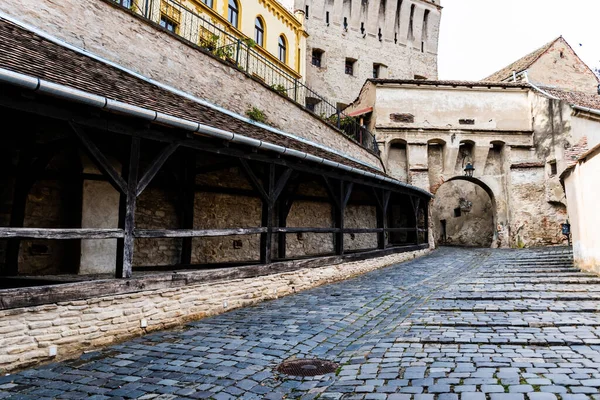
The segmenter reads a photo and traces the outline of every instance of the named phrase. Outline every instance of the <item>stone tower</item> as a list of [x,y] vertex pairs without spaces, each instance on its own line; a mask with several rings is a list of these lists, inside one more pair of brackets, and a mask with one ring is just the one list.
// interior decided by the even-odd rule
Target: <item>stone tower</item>
[[437,60],[439,28],[442,8],[439,0],[295,0],[295,9],[304,11],[306,18],[305,24],[309,37],[307,41],[306,80],[309,85],[340,108],[354,101],[367,78],[426,79],[437,79]]

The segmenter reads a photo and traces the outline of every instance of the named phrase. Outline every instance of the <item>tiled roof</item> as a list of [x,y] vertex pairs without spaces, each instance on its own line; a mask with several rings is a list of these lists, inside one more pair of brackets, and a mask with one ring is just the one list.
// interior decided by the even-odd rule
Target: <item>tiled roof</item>
[[513,71],[517,73],[521,72],[529,68],[534,62],[538,60],[540,56],[546,52],[555,42],[562,39],[562,35],[561,37],[557,38],[538,49],[514,62],[506,67],[496,72],[490,76],[481,81],[488,82],[500,82],[512,76]]
[[221,129],[241,134],[256,139],[305,152],[359,169],[374,173],[383,174],[379,171],[328,151],[243,121],[155,85],[119,69],[47,40],[6,20],[0,18],[0,67],[19,73],[28,75],[119,101]]
[[554,88],[540,86],[540,90],[541,89],[550,95],[565,101],[573,105],[591,109],[600,110],[600,95],[596,94],[580,92]]
[[581,156],[588,151],[588,144],[587,137],[584,135],[578,143],[569,148],[565,150],[565,161],[567,162],[567,166],[575,165]]
[[391,83],[412,85],[435,86],[452,86],[475,87],[492,87],[515,88],[531,88],[527,83],[517,82],[495,82],[473,81],[438,80],[426,80],[404,79],[369,79],[368,81],[378,84],[387,84]]

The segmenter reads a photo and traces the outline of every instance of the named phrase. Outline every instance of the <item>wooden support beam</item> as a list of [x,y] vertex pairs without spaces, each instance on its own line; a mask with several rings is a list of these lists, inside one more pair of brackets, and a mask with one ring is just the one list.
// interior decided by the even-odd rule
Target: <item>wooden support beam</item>
[[106,175],[109,179],[109,183],[118,191],[121,193],[127,193],[127,184],[123,178],[119,174],[116,169],[112,166],[107,158],[93,142],[84,130],[83,128],[73,123],[69,124],[83,145],[84,149],[102,173]]
[[126,190],[121,196],[119,218],[119,228],[124,230],[124,238],[117,241],[117,255],[116,278],[130,278],[132,275],[132,267],[134,244],[135,212],[136,207],[138,180],[141,139],[138,137],[132,137],[131,142],[129,160],[126,171],[127,182],[126,183]]
[[415,226],[416,244],[419,245],[419,240],[418,227],[419,229],[418,220],[418,215],[420,202],[420,198],[419,197],[409,196],[410,199],[414,214],[415,222]]
[[[287,227],[287,218],[291,210],[296,192],[301,183],[298,172],[294,171],[288,180],[293,182],[287,191],[283,189],[284,194],[279,196],[279,200],[277,205],[278,215],[278,223],[279,227]],[[285,233],[281,232],[278,235],[278,259],[285,259],[286,257],[287,237]]]
[[379,206],[377,210],[377,227],[383,229],[378,235],[378,249],[385,249],[386,245],[385,233],[388,223],[388,211],[389,201],[391,196],[391,192],[386,190],[382,190],[380,196],[377,189],[373,188]]
[[336,254],[340,255],[344,255],[344,238],[345,210],[347,205],[350,198],[353,187],[354,182],[346,182],[343,180],[339,180],[339,201],[338,206],[336,210],[335,217],[335,225],[339,230],[339,232],[335,234],[335,248]]
[[267,197],[262,200],[262,227],[268,228],[266,232],[261,234],[260,245],[260,263],[267,264],[271,262],[272,241],[273,219],[274,202],[271,200],[274,198],[275,184],[275,164],[269,164],[266,173],[265,181]]
[[[181,173],[182,181],[180,186],[181,208],[180,222],[182,229],[193,230],[194,226],[195,199],[196,187],[196,155],[194,151],[186,148],[185,155],[181,165]],[[192,264],[193,241],[192,237],[184,237],[182,241],[182,246],[180,263],[185,265]]]
[[249,182],[252,186],[259,194],[263,201],[270,202],[270,196],[264,188],[258,177],[257,177],[252,168],[249,164],[247,160],[239,158],[239,161],[242,167],[242,170],[248,179]]
[[220,229],[197,230],[191,229],[166,230],[154,229],[136,229],[133,235],[137,238],[182,238],[205,237],[214,237],[240,235],[260,234],[268,232],[266,227],[258,227],[256,228],[242,228]]
[[72,228],[0,228],[0,239],[13,238],[47,239],[55,240],[62,239],[105,239],[124,238],[124,232],[120,229],[106,229]]
[[140,196],[144,190],[156,175],[167,160],[177,149],[180,145],[176,143],[171,143],[167,145],[153,161],[140,179],[136,191],[136,196]]

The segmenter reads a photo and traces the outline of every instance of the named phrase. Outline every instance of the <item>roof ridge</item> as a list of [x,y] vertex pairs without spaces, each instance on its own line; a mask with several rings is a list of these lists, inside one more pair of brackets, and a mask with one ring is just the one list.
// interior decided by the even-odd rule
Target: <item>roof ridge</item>
[[562,39],[565,43],[566,41],[562,35],[560,36],[529,53],[520,58],[483,79],[481,81],[496,81],[505,79],[511,75],[514,70],[517,73],[525,70],[538,60],[544,54],[558,41]]

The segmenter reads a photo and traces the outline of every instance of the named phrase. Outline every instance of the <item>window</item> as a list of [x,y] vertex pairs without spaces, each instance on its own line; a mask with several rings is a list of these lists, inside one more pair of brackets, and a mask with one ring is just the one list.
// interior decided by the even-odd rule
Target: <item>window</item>
[[411,7],[410,16],[408,34],[408,40],[412,41],[415,39],[414,34],[414,25],[413,27],[415,9],[415,5],[413,4]]
[[238,28],[239,16],[239,11],[238,4],[236,0],[229,0],[228,3],[228,21],[236,28]]
[[347,30],[348,28],[348,24],[347,17],[344,17],[343,24],[344,29]]
[[550,176],[555,176],[557,173],[557,165],[555,161],[553,161],[549,163],[550,167]]
[[376,79],[380,77],[380,69],[381,65],[379,64],[373,64],[373,78]]
[[354,75],[354,65],[356,60],[350,58],[346,58],[345,65],[345,74],[350,75]]
[[213,8],[213,0],[202,0],[202,2],[208,6],[208,7]]
[[133,0],[117,0],[117,3],[127,8],[131,8],[133,4]]
[[462,214],[461,209],[460,207],[454,209],[454,217],[461,217]]
[[361,22],[360,28],[361,34],[363,34],[364,36],[365,32],[364,22]]
[[305,7],[305,18],[308,19],[309,17],[309,7],[307,4]]
[[421,52],[425,52],[425,44],[428,40],[428,33],[429,27],[428,29],[429,21],[429,17],[430,11],[425,9],[422,31],[422,32]]
[[278,56],[279,60],[285,63],[287,59],[287,48],[286,41],[283,35],[281,35],[280,37],[279,35],[278,46]]
[[330,14],[328,10],[326,13],[326,24],[329,25],[330,21]]
[[176,33],[177,27],[178,24],[174,21],[165,15],[161,15],[160,23],[160,27],[161,26],[171,32]]
[[255,20],[255,37],[254,39],[256,43],[257,44],[263,47],[264,47],[264,25],[261,18],[259,17],[258,16]]
[[324,51],[323,51],[319,49],[313,49],[312,52],[312,65],[313,65],[320,68],[322,65]]
[[381,43],[382,40],[382,31],[380,27],[378,30],[378,38]]

